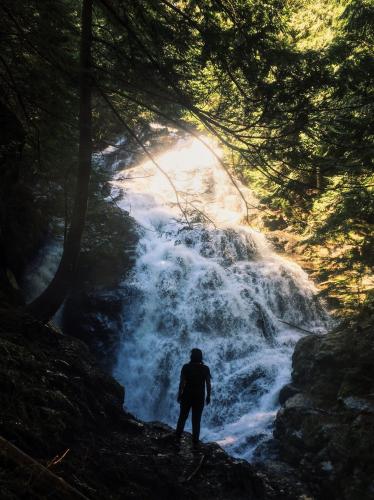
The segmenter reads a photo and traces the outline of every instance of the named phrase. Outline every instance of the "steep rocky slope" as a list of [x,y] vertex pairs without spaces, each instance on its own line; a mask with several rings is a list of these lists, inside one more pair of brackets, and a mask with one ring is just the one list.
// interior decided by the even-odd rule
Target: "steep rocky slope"
[[[168,427],[160,423],[144,424],[122,410],[124,389],[115,381],[99,369],[85,344],[74,338],[64,335],[50,326],[41,324],[18,309],[2,306],[0,312],[0,434],[5,439],[0,440],[0,487],[2,499],[82,498],[99,499],[220,499],[289,499],[304,498],[302,486],[277,477],[270,477],[245,462],[231,458],[216,444],[203,445],[197,453],[192,452],[188,434],[184,435],[180,449],[176,448]],[[30,463],[30,457],[37,462]]]
[[[0,440],[0,492],[3,499],[78,498],[76,494],[89,498],[180,499],[325,499],[364,500],[373,498],[374,486],[374,363],[374,347],[371,316],[361,317],[359,322],[323,336],[307,336],[298,343],[293,358],[293,381],[281,391],[280,398],[283,405],[277,416],[274,432],[281,454],[268,463],[252,465],[229,457],[219,446],[212,444],[203,445],[197,453],[192,452],[189,435],[185,434],[181,447],[177,448],[170,435],[170,428],[160,423],[144,424],[123,410],[124,389],[100,369],[84,343],[75,338],[64,335],[50,325],[43,325],[14,307],[3,305],[0,310],[0,435],[5,441]],[[33,466],[9,451],[9,442],[37,461]],[[56,477],[65,479],[67,485],[76,490],[62,489],[57,496]]]
[[114,204],[98,198],[90,208],[86,225],[83,244],[79,259],[79,264],[74,285],[64,304],[61,321],[63,331],[84,341],[95,355],[98,361],[105,371],[110,372],[118,346],[118,339],[121,331],[123,303],[124,299],[121,290],[126,273],[130,270],[135,258],[136,245],[138,240],[137,227],[133,218]]

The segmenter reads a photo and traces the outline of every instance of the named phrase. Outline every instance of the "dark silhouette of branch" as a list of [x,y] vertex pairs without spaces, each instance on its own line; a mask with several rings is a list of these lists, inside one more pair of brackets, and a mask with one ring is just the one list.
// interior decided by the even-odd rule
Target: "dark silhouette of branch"
[[188,226],[191,227],[191,225],[188,219],[187,215],[180,202],[178,192],[171,178],[167,173],[154,158],[138,137],[136,133],[131,129],[121,116],[108,97],[100,87],[96,83],[96,87],[104,100],[106,102],[117,118],[124,127],[129,134],[141,148],[149,159],[156,167],[166,178],[171,186],[175,194],[177,204]]

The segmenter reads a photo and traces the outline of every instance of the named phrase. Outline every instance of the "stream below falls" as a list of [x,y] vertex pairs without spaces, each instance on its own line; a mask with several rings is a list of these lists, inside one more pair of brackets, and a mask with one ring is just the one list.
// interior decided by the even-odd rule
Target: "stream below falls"
[[[204,409],[201,439],[218,441],[231,455],[253,460],[257,446],[272,437],[272,426],[277,409],[279,389],[290,380],[292,351],[302,332],[281,322],[285,321],[315,332],[325,332],[328,322],[328,315],[316,297],[316,290],[306,273],[296,264],[276,254],[264,235],[242,222],[246,213],[243,201],[218,160],[221,151],[211,142],[215,155],[195,138],[181,137],[170,149],[156,156],[157,166],[150,160],[126,169],[114,177],[112,194],[124,193],[119,205],[137,220],[141,232],[135,265],[122,288],[125,295],[121,339],[114,371],[115,378],[126,387],[126,409],[145,421],[161,420],[174,427],[180,410],[176,400],[181,366],[188,361],[191,347],[201,348],[212,375],[212,403]],[[246,187],[238,183],[248,202],[255,206],[258,202]]]

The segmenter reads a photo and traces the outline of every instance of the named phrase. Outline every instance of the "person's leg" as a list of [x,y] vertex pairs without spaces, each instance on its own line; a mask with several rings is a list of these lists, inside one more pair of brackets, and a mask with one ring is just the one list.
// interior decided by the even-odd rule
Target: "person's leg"
[[193,443],[196,444],[199,442],[200,429],[200,425],[202,413],[204,406],[204,402],[194,402],[192,405],[192,429]]
[[192,405],[188,402],[181,401],[180,406],[180,413],[177,424],[176,431],[176,435],[179,439],[180,438],[184,429],[186,421],[188,417],[191,406]]

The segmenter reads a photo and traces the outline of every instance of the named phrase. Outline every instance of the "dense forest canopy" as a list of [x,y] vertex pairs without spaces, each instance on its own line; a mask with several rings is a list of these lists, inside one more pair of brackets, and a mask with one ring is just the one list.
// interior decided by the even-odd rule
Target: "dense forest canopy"
[[[89,85],[92,92],[92,151],[99,151],[121,134],[128,136],[127,149],[141,144],[151,121],[172,124],[193,133],[200,129],[216,137],[224,146],[227,153],[224,165],[228,172],[244,181],[255,191],[266,210],[265,224],[291,229],[300,234],[325,283],[325,293],[354,308],[366,299],[372,287],[374,202],[373,193],[373,80],[374,4],[369,0],[338,0],[311,2],[303,0],[141,0],[135,1],[97,0],[92,3]],[[1,209],[2,239],[8,241],[26,220],[15,213],[15,199],[36,200],[40,211],[47,205],[46,215],[64,217],[68,227],[72,220],[74,192],[78,166],[81,63],[81,2],[70,0],[3,0],[0,7],[1,39],[0,68],[2,140]],[[17,275],[13,254],[4,242],[4,258]]]

